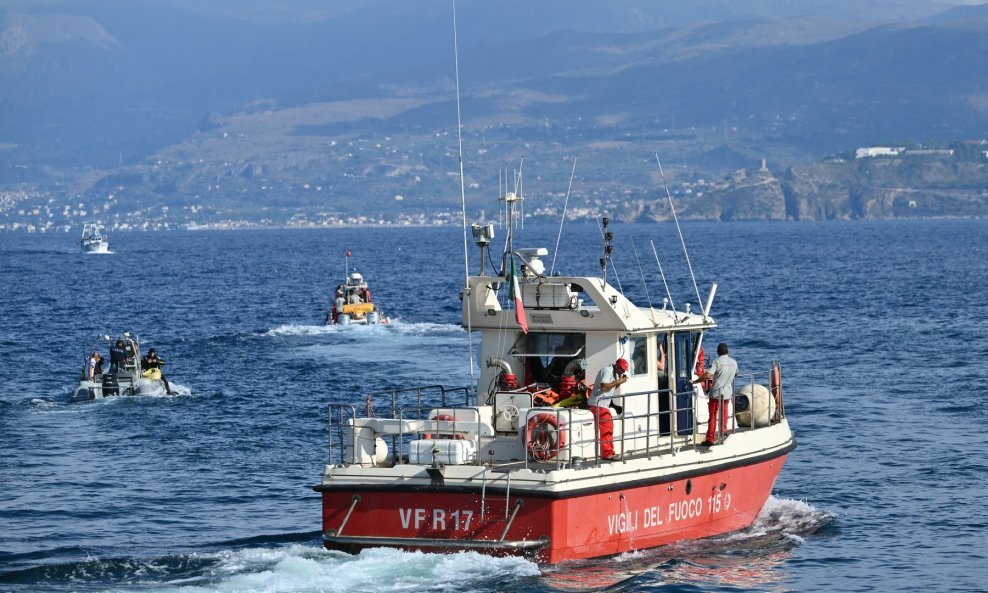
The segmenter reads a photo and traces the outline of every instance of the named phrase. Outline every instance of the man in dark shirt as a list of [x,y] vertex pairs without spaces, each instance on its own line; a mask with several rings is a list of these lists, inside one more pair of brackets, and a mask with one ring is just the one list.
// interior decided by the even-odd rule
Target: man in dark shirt
[[127,355],[123,340],[118,339],[115,345],[110,348],[110,373],[117,373],[122,365],[126,362]]

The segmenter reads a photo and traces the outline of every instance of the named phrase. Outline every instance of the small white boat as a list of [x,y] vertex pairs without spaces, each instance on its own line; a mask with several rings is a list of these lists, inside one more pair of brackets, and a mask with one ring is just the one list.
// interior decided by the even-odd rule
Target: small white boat
[[96,222],[84,224],[82,236],[80,240],[81,251],[84,253],[109,253],[108,238],[102,231],[101,227]]
[[[70,397],[70,401],[77,402],[116,396],[146,396],[169,395],[169,386],[158,368],[142,368],[139,337],[126,332],[114,341],[108,335],[98,336],[92,348],[87,351],[81,379]],[[90,372],[90,360],[93,354],[108,350],[112,360],[105,360]],[[117,362],[112,359],[117,348]],[[102,364],[108,365],[104,369]]]
[[326,324],[346,326],[354,324],[363,325],[372,325],[387,324],[391,321],[381,312],[371,300],[371,294],[367,284],[360,273],[354,271],[347,276],[345,283],[338,286],[333,297],[333,304],[326,316]]

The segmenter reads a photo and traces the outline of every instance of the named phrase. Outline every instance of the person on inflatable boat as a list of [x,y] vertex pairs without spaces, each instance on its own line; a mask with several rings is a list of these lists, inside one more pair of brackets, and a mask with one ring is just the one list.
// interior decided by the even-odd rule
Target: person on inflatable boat
[[142,358],[142,368],[147,375],[152,370],[159,370],[161,380],[165,388],[168,395],[174,395],[175,393],[171,390],[168,382],[163,373],[160,373],[160,368],[165,364],[164,360],[157,357],[156,348],[149,348],[147,355]]

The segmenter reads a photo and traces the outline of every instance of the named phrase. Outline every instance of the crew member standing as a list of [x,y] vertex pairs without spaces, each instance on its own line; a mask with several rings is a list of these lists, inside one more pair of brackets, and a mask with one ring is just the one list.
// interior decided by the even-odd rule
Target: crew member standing
[[612,416],[605,402],[601,402],[602,398],[612,395],[615,389],[627,381],[628,361],[623,358],[618,358],[614,364],[602,368],[597,374],[593,390],[589,399],[589,408],[598,423],[600,436],[600,454],[603,459],[608,459],[614,457],[613,436],[613,423]]
[[735,379],[738,373],[737,362],[728,355],[729,350],[727,343],[720,343],[717,350],[718,356],[709,369],[691,383],[695,384],[704,381],[712,380],[713,386],[709,393],[709,413],[708,428],[705,441],[700,446],[709,447],[717,443],[716,433],[719,419],[720,433],[726,440],[727,432],[727,403],[733,396]]
[[118,339],[115,344],[115,345],[110,348],[110,373],[115,373],[119,372],[125,363],[127,356],[127,351],[122,339]]

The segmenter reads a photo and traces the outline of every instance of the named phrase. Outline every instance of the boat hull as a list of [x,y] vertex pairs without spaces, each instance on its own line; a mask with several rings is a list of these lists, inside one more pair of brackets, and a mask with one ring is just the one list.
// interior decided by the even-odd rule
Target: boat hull
[[141,378],[131,383],[125,382],[114,387],[105,389],[101,382],[80,381],[70,398],[73,402],[93,400],[116,396],[159,396],[168,394],[163,382],[159,380]]
[[81,251],[84,253],[109,253],[108,242],[106,241],[86,241],[81,244]]
[[681,540],[705,538],[746,528],[754,522],[769,496],[788,454],[784,454],[742,465],[723,464],[684,476],[651,482],[614,482],[570,493],[540,491],[536,489],[512,489],[510,493],[489,489],[483,493],[459,487],[433,486],[323,489],[323,536],[325,548],[355,551],[365,547],[382,546],[439,551],[477,549],[498,555],[525,554],[540,562],[555,563],[567,560],[593,558],[664,545]]

